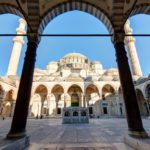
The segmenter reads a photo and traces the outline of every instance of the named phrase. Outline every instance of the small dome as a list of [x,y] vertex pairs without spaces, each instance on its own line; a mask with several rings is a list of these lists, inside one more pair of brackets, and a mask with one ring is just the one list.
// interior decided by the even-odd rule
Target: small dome
[[87,58],[87,57],[79,53],[70,53],[66,55],[62,58],[72,57],[76,57]]
[[107,70],[104,74],[110,76],[119,76],[118,69],[114,68],[111,68]]
[[99,81],[112,81],[113,79],[113,77],[111,76],[105,76],[105,75],[101,77],[100,76]]

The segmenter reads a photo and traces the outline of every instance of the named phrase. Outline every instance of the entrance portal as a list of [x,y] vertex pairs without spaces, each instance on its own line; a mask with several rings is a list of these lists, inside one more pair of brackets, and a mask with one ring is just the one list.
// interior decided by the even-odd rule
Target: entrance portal
[[73,93],[71,96],[71,107],[79,107],[79,97],[77,93]]

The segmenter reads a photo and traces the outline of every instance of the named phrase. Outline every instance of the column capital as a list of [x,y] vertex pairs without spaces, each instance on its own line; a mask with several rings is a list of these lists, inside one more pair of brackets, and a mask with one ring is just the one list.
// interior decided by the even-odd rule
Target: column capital
[[37,43],[38,44],[39,43],[41,38],[40,37],[38,34],[39,33],[35,33],[29,32],[27,34],[28,41]]
[[125,32],[121,30],[119,31],[115,31],[113,37],[112,36],[112,41],[115,45],[115,43],[124,42],[125,36]]

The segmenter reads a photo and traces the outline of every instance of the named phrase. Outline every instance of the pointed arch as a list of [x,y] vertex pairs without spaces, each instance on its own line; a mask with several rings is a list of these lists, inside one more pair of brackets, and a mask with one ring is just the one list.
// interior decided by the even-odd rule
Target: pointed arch
[[8,14],[8,13],[16,15],[22,17],[20,18],[24,18],[23,14],[21,12],[18,7],[14,6],[16,5],[7,4],[3,3],[5,4],[0,4],[0,14]]
[[47,96],[48,92],[48,90],[46,86],[42,84],[40,85],[38,85],[35,90],[35,93],[40,95],[42,100],[45,100]]
[[108,30],[110,34],[111,33],[115,32],[113,30],[113,25],[108,16],[108,15],[103,9],[96,6],[90,3],[81,1],[77,1],[73,0],[74,1],[63,2],[58,4],[52,8],[47,10],[42,16],[42,18],[41,22],[39,26],[39,33],[42,33],[48,23],[53,19],[59,15],[64,13],[67,12],[71,11],[76,10],[82,11],[90,14],[94,16],[104,23],[104,24]]

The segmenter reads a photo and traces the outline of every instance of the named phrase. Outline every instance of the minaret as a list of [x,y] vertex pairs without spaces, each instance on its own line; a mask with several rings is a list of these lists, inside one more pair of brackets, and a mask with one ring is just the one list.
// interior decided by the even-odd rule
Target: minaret
[[[125,39],[125,43],[127,47],[130,59],[132,69],[133,73],[133,75],[140,76],[142,76],[142,73],[138,57],[135,45],[135,40],[133,36],[126,36]],[[130,23],[128,19],[127,22],[126,22],[124,27],[125,33],[126,34],[128,34],[129,35],[133,33],[133,31],[131,27],[130,28]]]
[[[12,75],[16,75],[17,73],[17,72],[19,61],[20,56],[22,48],[24,44],[23,36],[16,36],[13,40],[14,44],[13,45],[12,51],[9,63],[7,72],[7,76]],[[19,26],[16,30],[16,34],[23,34],[27,33],[25,31],[26,26],[26,22],[25,20],[21,18],[20,20],[19,18]]]

